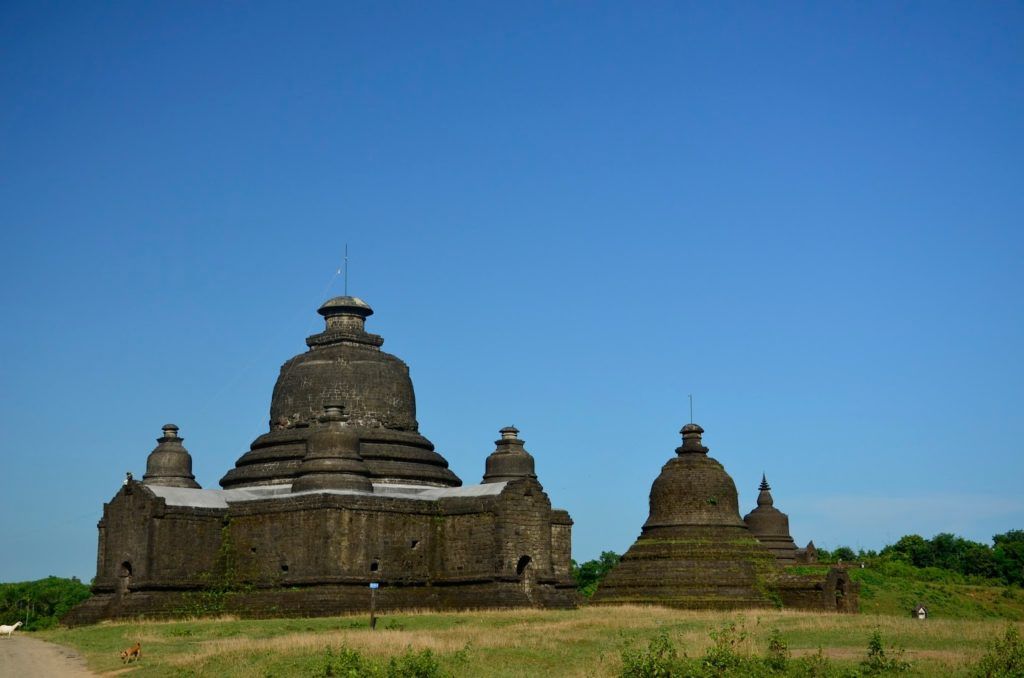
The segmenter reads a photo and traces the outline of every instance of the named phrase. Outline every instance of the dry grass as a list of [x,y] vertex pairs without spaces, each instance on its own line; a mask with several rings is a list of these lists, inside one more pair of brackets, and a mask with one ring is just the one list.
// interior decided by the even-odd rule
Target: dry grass
[[[763,655],[773,629],[778,629],[796,657],[816,653],[819,647],[827,658],[852,666],[863,660],[869,635],[877,627],[888,646],[894,644],[907,648],[906,658],[915,663],[917,675],[954,674],[983,654],[990,640],[1003,631],[1006,621],[929,620],[920,622],[907,617],[826,614],[758,609],[726,612],[684,611],[634,605],[615,607],[585,607],[574,611],[524,610],[481,610],[444,614],[422,611],[383,616],[376,632],[366,628],[366,616],[314,619],[241,620],[234,618],[119,623],[55,632],[54,640],[75,646],[88,657],[94,669],[115,671],[114,651],[129,639],[142,641],[148,660],[138,671],[138,676],[151,675],[291,675],[280,666],[305,666],[330,652],[348,648],[378,661],[411,650],[429,650],[449,663],[457,675],[503,675],[615,676],[621,668],[621,650],[628,645],[643,646],[656,634],[664,630],[681,653],[698,658],[713,644],[709,633],[734,624],[740,654]],[[461,653],[468,657],[461,665],[450,661]]]

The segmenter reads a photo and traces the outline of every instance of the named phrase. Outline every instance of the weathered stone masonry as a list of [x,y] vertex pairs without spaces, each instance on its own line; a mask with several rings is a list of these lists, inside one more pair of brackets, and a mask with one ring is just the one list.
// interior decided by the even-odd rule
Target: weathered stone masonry
[[738,495],[733,481],[720,462],[710,457],[702,441],[703,428],[690,422],[680,430],[684,441],[653,483],[650,494],[650,512],[639,537],[597,589],[592,601],[597,604],[652,604],[683,608],[732,608],[786,606],[826,611],[857,612],[859,591],[846,572],[835,567],[823,575],[801,575],[788,566],[796,562],[796,549],[789,534],[788,517],[774,508],[767,481],[763,478],[757,508],[741,521],[738,510]]
[[534,461],[512,427],[503,428],[480,485],[464,486],[418,429],[412,385],[404,362],[379,350],[383,339],[362,329],[372,309],[359,299],[339,296],[320,307],[328,327],[307,340],[309,351],[285,363],[272,396],[270,432],[259,437],[221,482],[223,490],[201,490],[191,472],[191,459],[174,425],[167,425],[149,457],[143,483],[129,478],[105,508],[99,526],[98,562],[93,597],[66,616],[67,623],[84,623],[112,617],[177,615],[186,612],[230,612],[248,615],[322,615],[367,609],[370,581],[380,583],[377,601],[379,608],[570,607],[576,603],[570,569],[572,520],[566,511],[553,508],[534,471]]

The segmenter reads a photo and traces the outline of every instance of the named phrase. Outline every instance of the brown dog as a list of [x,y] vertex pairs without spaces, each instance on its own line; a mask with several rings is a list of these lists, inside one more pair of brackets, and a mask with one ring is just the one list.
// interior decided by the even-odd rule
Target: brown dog
[[137,641],[133,646],[122,651],[120,655],[122,662],[126,664],[132,661],[139,661],[141,658],[141,644]]

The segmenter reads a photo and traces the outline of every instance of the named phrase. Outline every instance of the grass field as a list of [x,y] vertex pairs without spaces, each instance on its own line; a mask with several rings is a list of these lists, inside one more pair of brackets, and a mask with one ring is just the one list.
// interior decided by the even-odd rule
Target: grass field
[[764,654],[773,629],[777,629],[795,657],[821,652],[838,667],[855,668],[864,657],[871,632],[878,628],[887,647],[894,644],[906,648],[905,658],[911,662],[911,676],[965,675],[967,665],[978,660],[992,640],[1004,633],[1007,622],[1000,620],[913,620],[907,615],[830,615],[801,612],[755,610],[725,613],[681,611],[641,607],[585,607],[576,611],[509,610],[454,613],[412,613],[382,616],[375,631],[368,630],[366,617],[258,620],[212,619],[159,622],[107,623],[89,627],[43,631],[37,636],[78,649],[86,658],[91,669],[101,673],[123,670],[117,651],[137,641],[143,643],[144,659],[129,670],[136,676],[326,676],[327,657],[337,657],[346,647],[379,664],[396,655],[429,649],[445,671],[458,676],[617,676],[622,670],[621,651],[627,647],[643,647],[663,630],[681,654],[699,658],[712,643],[708,632],[736,622],[736,650],[742,654]]

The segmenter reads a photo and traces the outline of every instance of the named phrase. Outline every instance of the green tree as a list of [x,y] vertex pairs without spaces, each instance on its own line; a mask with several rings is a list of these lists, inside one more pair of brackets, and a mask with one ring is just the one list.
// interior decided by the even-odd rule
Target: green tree
[[621,556],[611,551],[603,551],[597,559],[578,564],[574,559],[572,563],[572,575],[576,583],[577,589],[581,594],[587,597],[591,596],[605,576],[619,563]]
[[0,623],[12,624],[16,621],[23,621],[25,630],[36,630],[48,628],[56,625],[61,617],[73,607],[90,596],[90,587],[76,579],[65,579],[52,576],[36,581],[0,584]]
[[931,543],[917,534],[904,536],[894,544],[883,548],[880,555],[890,557],[918,567],[926,567],[934,565],[934,556]]
[[1002,576],[1007,583],[1013,584],[1024,585],[1024,530],[1012,530],[1003,534],[995,535],[993,539],[994,544],[993,555]]

